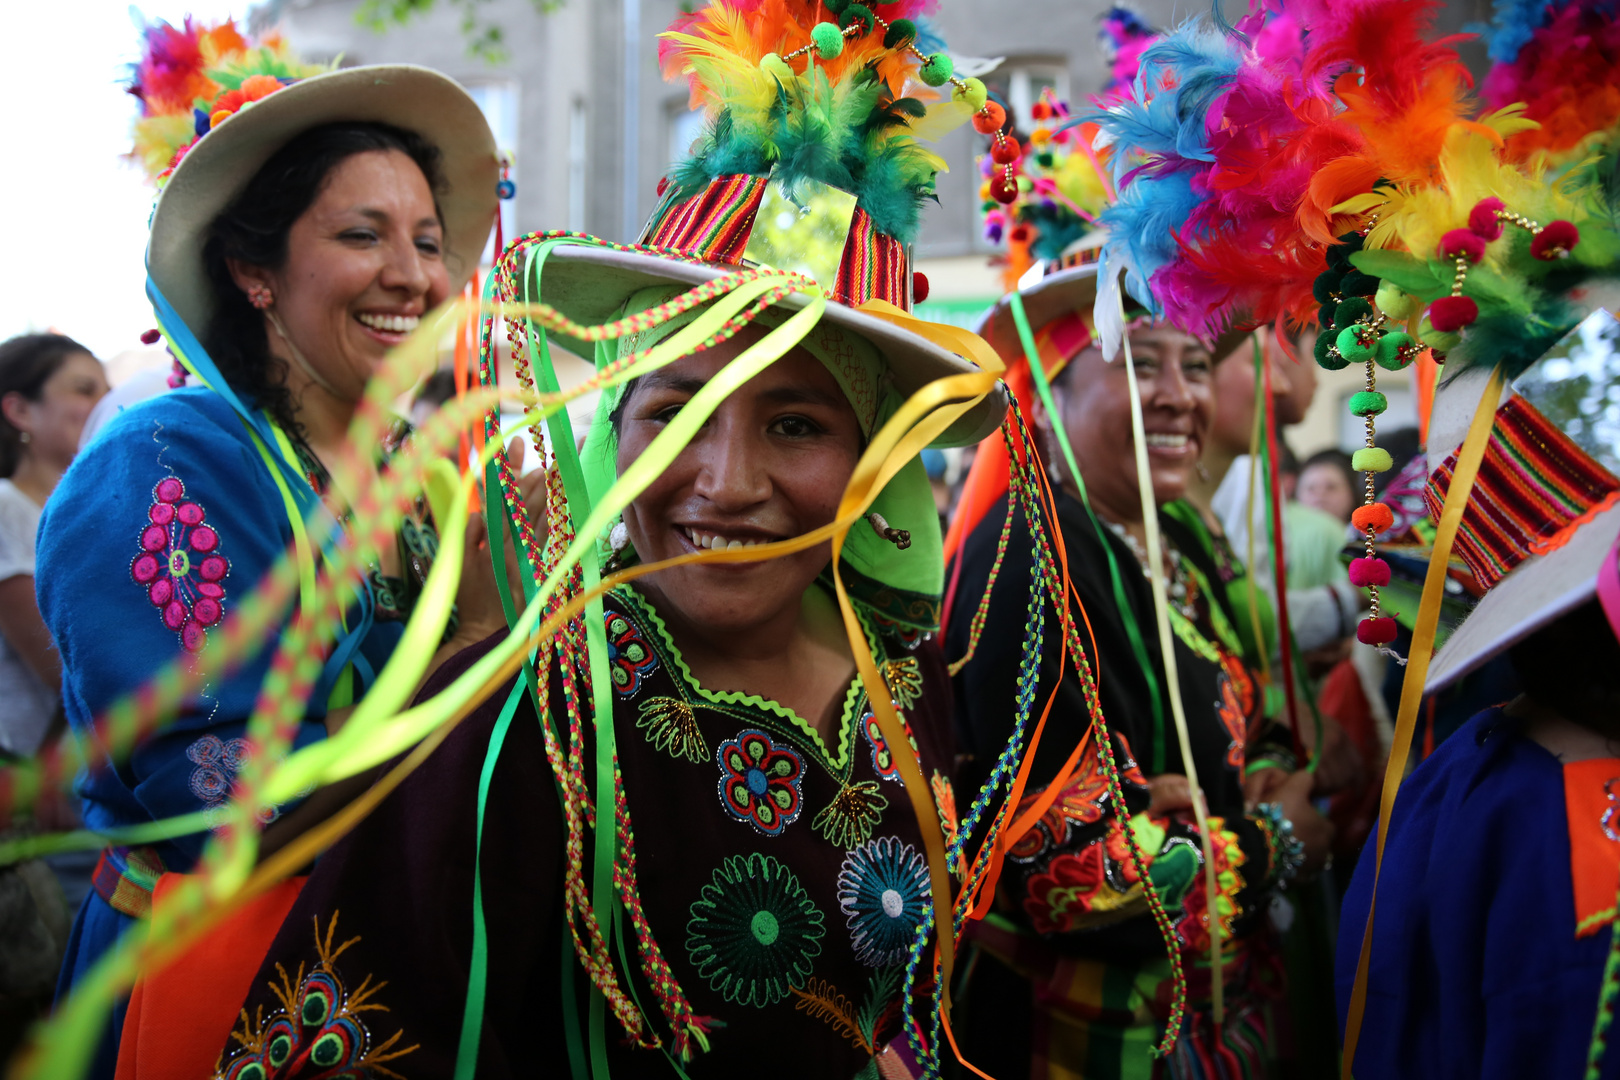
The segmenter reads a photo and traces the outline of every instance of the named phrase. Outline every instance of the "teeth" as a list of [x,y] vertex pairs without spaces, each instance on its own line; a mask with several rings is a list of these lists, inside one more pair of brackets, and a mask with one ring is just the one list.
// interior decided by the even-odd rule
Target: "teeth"
[[1181,434],[1147,434],[1145,443],[1150,447],[1180,449],[1185,447],[1188,442],[1188,436]]
[[703,533],[687,528],[683,530],[694,546],[701,549],[720,550],[731,550],[758,546],[759,541],[733,539],[729,540],[719,535]]
[[359,313],[356,318],[364,324],[379,331],[397,333],[408,333],[416,328],[421,319],[417,316],[394,315],[370,313]]

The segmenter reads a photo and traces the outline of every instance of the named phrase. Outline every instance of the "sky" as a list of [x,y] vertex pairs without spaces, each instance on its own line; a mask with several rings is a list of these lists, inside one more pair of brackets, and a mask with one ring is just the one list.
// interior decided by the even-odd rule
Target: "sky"
[[[0,259],[0,340],[23,332],[53,329],[75,338],[104,360],[139,346],[139,334],[155,325],[144,291],[147,223],[155,193],[138,167],[124,160],[138,103],[122,90],[130,65],[139,55],[140,40],[126,0],[55,0],[7,4],[8,59],[0,67],[0,99],[10,104],[4,128],[6,168],[0,170],[0,215],[4,223],[4,259]],[[210,23],[243,13],[248,0],[144,0],[139,9],[148,17],[179,23],[188,13]]]

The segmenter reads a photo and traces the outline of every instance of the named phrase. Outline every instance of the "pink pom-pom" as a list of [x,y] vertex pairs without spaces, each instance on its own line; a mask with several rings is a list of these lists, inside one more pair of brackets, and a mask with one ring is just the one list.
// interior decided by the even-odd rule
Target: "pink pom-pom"
[[146,345],[152,345],[161,340],[161,331],[155,329],[149,329],[140,335],[140,341]]
[[1551,260],[1566,257],[1579,241],[1579,232],[1576,226],[1569,221],[1557,220],[1546,225],[1536,234],[1531,243],[1531,254],[1538,259]]
[[1394,618],[1385,616],[1377,618],[1368,618],[1361,621],[1357,628],[1357,638],[1362,644],[1379,645],[1387,644],[1395,639],[1397,632],[1397,624]]
[[1474,232],[1467,229],[1455,229],[1443,234],[1439,244],[1439,253],[1444,259],[1453,260],[1460,256],[1466,258],[1469,263],[1477,263],[1483,258],[1486,248],[1486,241]]
[[1392,577],[1389,564],[1380,558],[1372,557],[1356,558],[1350,562],[1348,571],[1350,583],[1359,588],[1387,585]]
[[1503,227],[1501,220],[1495,215],[1499,211],[1505,209],[1505,204],[1495,196],[1483,199],[1474,206],[1469,215],[1468,226],[1471,231],[1485,241],[1494,241],[1502,235]]
[[1479,313],[1477,304],[1472,298],[1465,296],[1447,296],[1435,300],[1429,307],[1429,319],[1434,330],[1442,332],[1454,332],[1460,330],[1476,321]]

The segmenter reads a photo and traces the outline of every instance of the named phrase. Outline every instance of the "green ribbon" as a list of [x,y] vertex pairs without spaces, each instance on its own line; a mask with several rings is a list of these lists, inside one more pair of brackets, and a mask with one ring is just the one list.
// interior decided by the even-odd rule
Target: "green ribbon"
[[1082,476],[1054,402],[1020,295],[1015,291],[1009,295],[1009,306],[1031,373],[1036,390],[1049,416],[1062,453],[1079,490],[1080,499],[1107,558],[1112,589],[1135,658],[1148,684],[1153,721],[1153,737],[1150,775],[1158,775],[1164,772],[1164,709],[1158,673],[1150,661],[1134,612],[1125,594],[1117,559],[1105,530],[1091,506]]

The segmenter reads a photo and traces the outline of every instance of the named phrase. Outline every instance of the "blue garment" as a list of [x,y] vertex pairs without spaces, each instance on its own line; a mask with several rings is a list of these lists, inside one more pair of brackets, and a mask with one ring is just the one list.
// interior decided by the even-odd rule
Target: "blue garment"
[[[282,496],[239,416],[215,392],[195,387],[172,392],[133,406],[112,420],[70,467],[44,510],[38,539],[36,585],[40,611],[60,650],[65,715],[81,743],[96,741],[93,719],[188,651],[207,652],[236,603],[250,594],[294,539]],[[224,807],[245,748],[245,728],[273,654],[274,636],[256,657],[185,704],[161,733],[147,738],[122,763],[82,775],[78,783],[86,828],[106,829]],[[63,990],[135,922],[93,893],[79,912],[63,972]],[[190,871],[208,838],[206,832],[153,845],[168,870]],[[403,623],[374,624],[359,649],[374,671],[382,667],[401,635]],[[322,738],[330,677],[318,687],[293,742],[299,748]]]
[[[1583,1074],[1611,930],[1578,939],[1562,764],[1497,709],[1478,714],[1441,745],[1402,785],[1386,844],[1372,941],[1366,1006],[1353,1072],[1360,1080],[1522,1080],[1527,1077],[1578,1080]],[[1347,1011],[1372,891],[1375,860],[1363,857],[1344,901],[1336,967],[1341,1028]],[[1612,1048],[1603,1063],[1602,1077],[1620,1077],[1620,1048]]]

